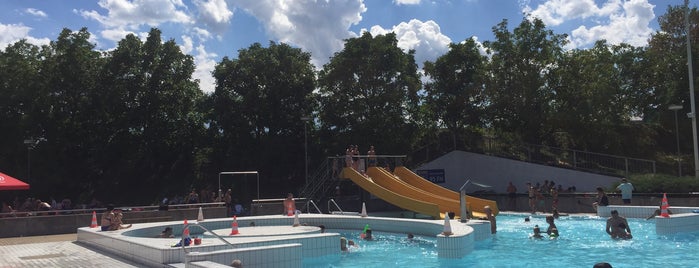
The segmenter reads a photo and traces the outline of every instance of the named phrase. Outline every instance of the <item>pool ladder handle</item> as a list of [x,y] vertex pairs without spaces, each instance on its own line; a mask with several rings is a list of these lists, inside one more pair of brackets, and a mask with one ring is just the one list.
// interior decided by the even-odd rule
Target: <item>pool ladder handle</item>
[[311,214],[311,206],[309,205],[312,205],[316,210],[319,214],[323,214],[322,212],[315,203],[312,199],[309,199],[306,204],[307,213]]
[[327,205],[329,212],[330,213],[332,214],[330,203],[331,205],[331,203],[335,205],[342,215],[343,214],[344,214],[343,210],[340,207],[335,201],[335,200],[331,198],[331,199],[328,200],[328,204]]
[[[185,246],[184,239],[184,235],[185,231],[190,229],[188,228],[191,226],[196,226],[211,234],[217,238],[233,248],[236,248],[236,246],[232,244],[220,236],[203,226],[198,224],[199,223],[188,223],[184,226],[181,237],[181,242],[180,242],[182,249],[185,253],[183,256],[185,265],[189,264],[188,263],[188,259],[187,261],[186,254],[189,253],[189,252]],[[192,240],[191,244],[195,243]]]

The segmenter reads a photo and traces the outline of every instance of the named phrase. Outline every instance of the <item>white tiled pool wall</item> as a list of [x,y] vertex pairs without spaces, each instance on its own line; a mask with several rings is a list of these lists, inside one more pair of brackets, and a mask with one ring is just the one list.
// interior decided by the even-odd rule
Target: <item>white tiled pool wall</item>
[[[172,227],[175,234],[182,234],[183,222],[175,221],[168,222],[136,224],[134,228],[123,231],[103,232],[88,228],[78,228],[78,241],[93,245],[122,256],[133,261],[150,265],[183,262],[182,248],[173,248],[169,246],[169,240],[148,238],[156,236],[166,226]],[[361,230],[367,223],[375,232],[406,233],[410,232],[417,235],[433,236],[443,231],[443,221],[439,220],[433,221],[425,220],[351,216],[318,214],[300,214],[300,223],[316,226],[325,225],[327,229],[350,229]],[[293,235],[266,237],[258,237],[229,241],[242,248],[297,243],[302,244],[302,257],[315,257],[333,254],[339,254],[339,234],[326,233],[328,234],[308,234],[301,236]],[[448,237],[437,238],[437,249],[440,257],[451,258],[460,258],[472,251],[474,240],[483,239],[490,236],[489,223],[471,220],[467,225],[452,220],[452,229],[456,235]],[[252,222],[257,226],[282,225],[292,225],[295,218],[280,216],[255,216],[251,217],[238,218],[238,225],[242,227],[247,226]],[[230,246],[214,238],[207,238],[209,244],[193,247],[196,251],[207,252],[225,250],[231,250]],[[231,228],[232,220],[228,219],[213,219],[198,223],[210,230]],[[191,236],[195,236],[202,233],[200,228],[190,227]],[[153,241],[163,241],[163,244],[154,244]]]
[[[676,207],[670,206],[669,209],[673,214],[666,218],[664,217],[655,217],[656,230],[656,234],[665,235],[686,232],[694,232],[699,231],[699,214],[693,212],[699,208],[693,207]],[[596,214],[601,217],[610,217],[611,210],[617,210],[621,216],[629,218],[644,218],[644,219],[653,214],[658,207],[654,206],[599,206]]]
[[303,264],[302,249],[303,245],[299,243],[289,243],[291,244],[276,245],[257,247],[251,247],[225,250],[210,252],[193,252],[187,255],[186,268],[195,267],[200,267],[192,262],[200,261],[209,261],[221,264],[230,264],[233,260],[238,259],[243,263],[245,267],[293,268],[301,268]]
[[695,213],[682,213],[680,214],[674,214],[667,218],[663,217],[656,217],[655,221],[656,225],[656,233],[660,235],[666,235],[680,233],[695,232],[699,231],[699,214]]

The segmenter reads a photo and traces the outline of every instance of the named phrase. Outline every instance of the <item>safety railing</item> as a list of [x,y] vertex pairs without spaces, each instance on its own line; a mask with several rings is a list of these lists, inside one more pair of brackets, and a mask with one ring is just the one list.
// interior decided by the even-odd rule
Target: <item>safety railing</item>
[[330,213],[332,214],[331,205],[332,204],[336,205],[335,206],[341,214],[344,214],[343,210],[340,207],[335,201],[335,200],[331,198],[331,199],[328,200],[327,206]]
[[311,214],[311,206],[316,209],[316,210],[319,214],[323,214],[323,213],[318,207],[313,200],[309,199],[307,203],[306,204],[307,213]]
[[[101,206],[100,208],[68,209],[35,210],[33,211],[20,211],[16,210],[11,212],[0,213],[0,218],[20,217],[41,216],[68,215],[73,215],[90,214],[94,211],[99,213],[103,212],[107,209]],[[223,202],[214,202],[212,203],[203,203],[181,204],[174,204],[166,206],[129,206],[119,207],[115,208],[127,212],[155,211],[167,209],[170,210],[198,208],[200,207],[204,208],[211,207],[219,207],[226,204]]]
[[[205,227],[196,223],[189,223],[185,224],[181,235],[181,239],[180,241],[181,247],[184,253],[183,256],[184,260],[183,261],[188,268],[189,264],[185,254],[189,253],[189,252],[186,247],[185,241],[186,237],[185,236],[185,232],[189,232],[190,225],[191,226],[196,226],[211,234],[226,244],[232,247],[232,248],[236,248],[236,246],[226,240],[222,237],[211,231]],[[190,241],[190,243],[194,243],[194,241]]]

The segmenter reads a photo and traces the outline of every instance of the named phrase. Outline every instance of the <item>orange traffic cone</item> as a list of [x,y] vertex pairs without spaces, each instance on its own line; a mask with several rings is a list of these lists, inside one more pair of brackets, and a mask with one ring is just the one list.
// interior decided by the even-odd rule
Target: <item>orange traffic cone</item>
[[661,204],[661,217],[670,217],[668,210],[669,206],[667,198],[665,193],[664,192]]
[[97,212],[93,211],[92,216],[92,220],[90,226],[90,228],[96,228],[98,227],[96,213]]
[[239,234],[237,219],[237,216],[234,215],[233,218],[232,226],[232,230],[230,234],[231,235],[235,235]]
[[183,238],[189,238],[190,236],[190,231],[188,227],[188,223],[187,219],[184,219],[184,227],[182,228],[185,228],[183,232]]

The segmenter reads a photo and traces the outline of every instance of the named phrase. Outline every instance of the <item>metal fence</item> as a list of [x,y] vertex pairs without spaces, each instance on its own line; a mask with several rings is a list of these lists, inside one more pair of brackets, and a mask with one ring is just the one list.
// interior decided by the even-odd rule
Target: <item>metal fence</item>
[[485,154],[500,157],[541,164],[598,173],[623,176],[627,176],[633,173],[656,173],[656,161],[622,156],[567,149],[541,145],[524,144],[516,145],[500,142],[495,139],[485,137],[483,149]]

